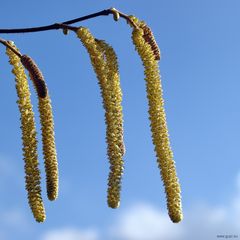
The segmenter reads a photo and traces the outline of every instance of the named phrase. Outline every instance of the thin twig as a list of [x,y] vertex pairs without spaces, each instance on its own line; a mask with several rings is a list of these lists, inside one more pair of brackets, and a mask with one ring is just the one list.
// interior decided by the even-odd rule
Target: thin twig
[[130,23],[134,28],[138,28],[138,27],[135,22],[133,22],[131,18],[127,15],[117,10],[117,12],[118,12],[120,17],[124,18],[127,22],[128,23]]
[[[54,23],[54,24],[36,27],[27,28],[7,29],[0,29],[0,34],[21,33],[28,33],[45,31],[52,30],[64,29],[68,29],[74,31],[76,31],[76,27],[72,27],[68,25],[79,22],[93,18],[100,16],[106,16],[110,14],[113,14],[113,8],[111,8],[105,10],[88,15],[74,19],[58,23]],[[115,9],[119,14],[119,16],[125,19],[131,24],[135,27],[137,27],[136,25],[126,14],[122,13]]]
[[4,45],[8,48],[12,50],[10,51],[13,51],[17,56],[21,58],[21,56],[22,56],[20,52],[13,48],[9,42],[8,41],[1,38],[0,39],[0,43]]

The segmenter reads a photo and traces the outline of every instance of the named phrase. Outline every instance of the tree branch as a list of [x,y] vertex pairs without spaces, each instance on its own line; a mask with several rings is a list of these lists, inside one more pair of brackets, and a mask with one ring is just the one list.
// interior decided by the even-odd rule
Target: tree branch
[[70,30],[76,31],[77,28],[75,27],[68,26],[68,25],[79,22],[83,21],[100,16],[106,16],[110,14],[114,14],[114,13],[118,12],[120,17],[124,18],[126,20],[135,27],[137,27],[135,23],[130,19],[128,15],[124,14],[113,8],[109,8],[111,9],[108,9],[91,14],[81,17],[63,22],[59,23],[54,23],[54,24],[36,27],[28,28],[6,29],[0,29],[0,34],[8,34],[13,33],[11,34],[18,33],[28,33],[46,31],[51,30],[66,29],[66,28]]

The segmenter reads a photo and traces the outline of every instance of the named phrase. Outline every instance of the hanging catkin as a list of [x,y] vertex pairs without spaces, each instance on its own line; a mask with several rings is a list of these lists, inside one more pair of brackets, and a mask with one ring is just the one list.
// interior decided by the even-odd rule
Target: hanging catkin
[[57,199],[58,195],[58,165],[56,149],[55,143],[54,128],[54,124],[52,111],[51,102],[49,95],[49,94],[44,98],[39,98],[38,109],[39,107],[41,126],[42,136],[43,150],[46,175],[47,187],[47,191],[48,199],[52,201],[56,199]]
[[121,105],[122,97],[116,55],[111,47],[102,41],[96,41],[89,31],[88,29],[81,27],[77,32],[77,36],[78,36],[89,53],[92,65],[97,76],[103,100],[103,104],[105,111],[105,120],[107,128],[106,132],[106,137],[108,145],[108,156],[110,164],[110,171],[108,181],[108,205],[112,208],[117,208],[120,203],[121,177],[123,172],[123,160],[122,158],[124,153],[123,132],[122,107]]
[[40,115],[42,138],[43,151],[46,176],[47,186],[47,194],[49,200],[55,200],[58,195],[58,166],[56,148],[55,144],[54,129],[54,124],[52,111],[51,102],[48,92],[47,86],[44,79],[43,75],[37,65],[32,58],[26,55],[21,55],[21,61],[24,66],[29,72],[30,77],[33,82],[35,88],[38,95],[38,107]]
[[[152,48],[149,44],[144,37],[144,30],[140,27],[137,29],[133,29],[132,39],[137,51],[141,58],[145,69],[144,73],[145,73],[146,86],[149,108],[149,116],[151,124],[152,138],[154,144],[157,157],[158,164],[160,169],[163,182],[165,187],[165,191],[167,199],[168,212],[170,217],[173,222],[177,222],[181,221],[182,217],[181,194],[179,182],[176,172],[175,165],[173,158],[173,154],[170,145],[168,132],[165,113],[164,107],[164,103],[161,83],[158,65],[155,54]],[[132,18],[137,24],[136,18]]]
[[105,115],[107,130],[106,136],[108,145],[108,154],[111,167],[110,168],[111,170],[109,174],[108,182],[108,205],[113,208],[118,207],[120,201],[120,197],[121,177],[123,170],[123,162],[122,158],[125,153],[125,148],[123,138],[123,123],[122,104],[121,106],[122,98],[122,93],[120,85],[120,79],[118,67],[117,57],[114,49],[103,40],[98,40],[96,41],[104,56],[106,63],[105,68],[106,66],[107,84],[108,86],[105,90],[105,94],[108,99],[106,102],[109,103],[105,108],[106,110]]
[[[6,53],[9,57],[9,62],[13,67],[12,71],[15,76],[16,87],[18,98],[17,102],[21,116],[22,141],[23,145],[23,153],[25,165],[25,175],[26,189],[28,193],[28,201],[36,221],[42,222],[46,219],[45,211],[41,195],[40,178],[40,172],[38,166],[37,144],[35,123],[34,114],[32,108],[30,97],[30,92],[25,72],[19,57],[8,48],[7,49]],[[17,51],[17,49],[13,43],[11,43],[12,47],[14,47]]]

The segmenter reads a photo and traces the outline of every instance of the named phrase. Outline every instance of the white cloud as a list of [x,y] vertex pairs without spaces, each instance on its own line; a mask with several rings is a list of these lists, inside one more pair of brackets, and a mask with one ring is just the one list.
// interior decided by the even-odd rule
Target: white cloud
[[136,204],[128,209],[125,209],[123,213],[109,229],[109,239],[124,240],[157,240],[161,239],[168,240],[208,240],[217,239],[217,235],[222,235],[226,239],[237,237],[240,238],[240,223],[239,219],[240,215],[240,172],[236,180],[236,184],[238,189],[237,193],[233,200],[224,206],[212,206],[208,204],[196,204],[188,209],[184,209],[184,218],[182,222],[177,224],[172,224],[166,212],[162,212],[160,209],[149,204],[144,203]]
[[[12,157],[2,155],[1,153],[0,155],[0,185],[1,191],[6,192],[10,185],[13,187],[24,187],[24,181],[23,174],[24,172],[23,163],[21,163],[17,160],[16,159],[12,159]],[[20,165],[22,168],[22,169],[19,167]]]
[[1,223],[11,227],[13,228],[26,229],[29,227],[29,223],[28,223],[26,215],[19,209],[13,209],[6,211],[2,213],[1,214]]
[[216,239],[218,235],[238,235],[240,238],[240,228],[238,219],[236,215],[233,215],[234,208],[233,206],[223,207],[213,207],[205,205],[199,205],[185,211],[185,215],[184,220],[180,223],[176,224],[172,224],[166,212],[164,213],[159,209],[148,204],[138,204],[126,210],[120,218],[115,223],[111,228],[109,232],[110,239],[125,240],[156,240],[160,239],[169,240],[209,240]]
[[51,230],[45,233],[41,239],[42,240],[95,240],[99,239],[97,231],[92,229],[86,230],[80,230],[76,228],[65,228],[61,229]]
[[[68,228],[52,230],[46,233],[41,240],[107,240],[164,240],[196,240],[229,239],[240,238],[240,223],[239,219],[240,215],[240,172],[236,179],[237,193],[233,199],[226,206],[216,206],[205,203],[198,204],[196,203],[191,207],[187,209],[184,209],[184,218],[181,223],[175,224],[171,222],[166,211],[163,211],[157,207],[147,203],[137,203],[125,209],[119,209],[119,213],[117,217],[107,229],[101,229],[101,231],[91,230],[83,230],[75,228]],[[221,238],[216,236],[221,234]]]
[[30,227],[32,226],[28,221],[27,217],[21,209],[13,208],[15,209],[7,209],[1,212],[0,213],[0,239],[6,240],[11,239],[11,234],[17,232],[19,236],[21,235],[25,235],[32,232],[33,229]]
[[13,163],[15,162],[11,159],[11,158],[0,155],[0,175],[5,177],[12,176],[16,173],[16,168]]
[[[165,239],[163,240],[177,239],[183,235],[183,229],[178,225],[172,223],[169,219],[167,215],[152,206],[147,204],[140,203],[135,205],[129,209],[125,210],[115,224],[111,227],[109,235],[110,235],[110,239],[139,240],[150,240]],[[172,231],[173,227],[176,230]]]

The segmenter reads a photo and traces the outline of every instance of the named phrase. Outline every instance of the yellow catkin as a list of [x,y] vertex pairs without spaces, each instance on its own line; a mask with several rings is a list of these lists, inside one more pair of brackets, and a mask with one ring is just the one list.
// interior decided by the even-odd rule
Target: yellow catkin
[[[18,56],[9,49],[7,48],[6,52],[9,57],[9,61],[13,68],[12,72],[15,75],[16,87],[18,98],[17,102],[21,116],[22,141],[23,143],[23,153],[25,165],[25,172],[26,176],[25,179],[26,185],[26,189],[28,193],[28,201],[36,221],[42,222],[46,219],[45,211],[41,195],[40,179],[40,175],[37,150],[37,144],[35,122],[30,97],[30,92],[28,84],[26,75],[23,67]],[[13,44],[12,42],[13,47],[16,48]]]
[[109,187],[108,192],[108,205],[113,208],[118,207],[120,200],[120,187],[121,177],[123,169],[123,162],[122,158],[125,153],[125,148],[123,138],[123,127],[122,100],[122,93],[120,85],[120,78],[119,74],[117,57],[115,52],[113,48],[104,41],[98,39],[97,43],[101,50],[104,54],[106,62],[107,85],[109,86],[105,90],[105,94],[104,94],[107,99],[105,102],[109,104],[105,106],[106,114],[105,112],[105,117],[107,128],[107,132],[108,154],[111,167],[110,168],[111,170],[109,176],[108,182]]
[[53,200],[55,200],[58,196],[58,165],[56,149],[55,143],[54,128],[54,124],[52,111],[51,102],[49,95],[49,94],[44,98],[38,97],[38,107],[40,115],[41,126],[42,136],[42,140],[44,159],[45,168],[47,185],[47,191],[48,199],[52,201]]
[[150,45],[147,43],[143,37],[144,33],[143,29],[139,28],[133,30],[132,39],[137,51],[141,58],[145,69],[145,76],[147,93],[149,108],[149,116],[151,124],[152,137],[157,157],[158,164],[161,172],[161,176],[165,187],[165,191],[167,199],[167,205],[170,218],[174,222],[178,222],[182,220],[183,216],[182,212],[181,199],[181,193],[179,181],[177,176],[175,167],[175,163],[173,159],[173,154],[170,145],[168,132],[165,113],[164,108],[164,104],[160,75],[158,66],[158,62],[155,57]]
[[43,149],[44,161],[46,176],[46,184],[48,199],[52,201],[58,197],[58,165],[56,149],[54,131],[54,123],[52,111],[51,102],[48,90],[42,73],[35,62],[27,55],[23,55],[21,58],[21,62],[22,62],[29,72],[29,75],[34,85],[36,91],[38,95],[38,107],[40,115],[41,128],[42,136],[42,143]]
[[105,111],[105,120],[107,128],[106,132],[106,137],[108,145],[108,154],[110,165],[110,172],[108,180],[108,207],[115,208],[119,207],[120,203],[121,178],[123,171],[123,160],[122,158],[125,151],[123,140],[123,132],[122,109],[121,105],[122,97],[120,86],[118,68],[116,55],[111,47],[102,41],[96,41],[89,31],[88,29],[81,27],[76,33],[89,53],[92,65],[97,76],[103,100],[103,104]]

